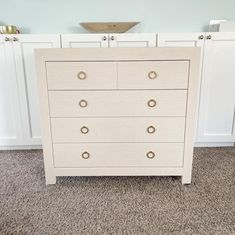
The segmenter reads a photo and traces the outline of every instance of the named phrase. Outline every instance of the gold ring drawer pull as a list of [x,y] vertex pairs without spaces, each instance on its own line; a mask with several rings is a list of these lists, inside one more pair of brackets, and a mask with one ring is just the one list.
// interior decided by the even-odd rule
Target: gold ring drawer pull
[[88,102],[85,100],[80,100],[79,105],[80,107],[84,108],[88,106]]
[[149,151],[150,152],[147,152],[146,156],[148,157],[146,158],[153,159],[155,157],[155,153],[153,151]]
[[157,104],[156,100],[152,99],[150,99],[147,103],[149,107],[155,107]]
[[85,72],[81,71],[80,71],[77,76],[79,76],[77,77],[81,80],[85,80],[87,78],[87,74]]
[[83,152],[81,156],[82,156],[83,159],[86,159],[90,158],[90,154],[87,152]]
[[150,71],[148,74],[148,78],[151,79],[156,79],[158,75],[158,73],[154,71]]
[[155,133],[156,129],[154,126],[150,126],[147,128],[147,132],[150,134],[151,134]]
[[81,131],[81,133],[86,134],[89,132],[89,128],[85,126],[84,126],[80,129]]

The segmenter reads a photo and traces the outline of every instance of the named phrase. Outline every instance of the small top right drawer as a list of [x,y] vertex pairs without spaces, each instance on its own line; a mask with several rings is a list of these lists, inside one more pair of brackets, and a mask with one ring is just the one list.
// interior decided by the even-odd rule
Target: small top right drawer
[[121,89],[188,89],[189,65],[189,61],[130,61],[128,62],[118,62],[118,88]]

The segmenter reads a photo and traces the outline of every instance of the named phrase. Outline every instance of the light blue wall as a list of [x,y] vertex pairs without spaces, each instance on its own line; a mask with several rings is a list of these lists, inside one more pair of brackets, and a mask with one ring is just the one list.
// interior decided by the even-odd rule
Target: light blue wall
[[144,32],[184,32],[203,31],[207,30],[207,26],[210,19],[235,19],[235,0],[0,0],[0,24],[9,24],[19,26],[22,32],[29,33],[69,33],[82,31],[79,27],[79,22],[90,21],[142,21],[139,31]]

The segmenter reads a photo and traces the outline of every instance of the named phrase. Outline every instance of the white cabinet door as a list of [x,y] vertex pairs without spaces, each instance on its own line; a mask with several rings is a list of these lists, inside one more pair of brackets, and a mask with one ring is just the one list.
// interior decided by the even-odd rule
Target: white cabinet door
[[123,34],[109,34],[109,47],[156,47],[156,34],[152,33],[153,34],[137,33],[127,33]]
[[62,48],[103,48],[108,47],[108,34],[62,34],[61,36]]
[[201,97],[198,128],[198,142],[219,143],[218,145],[235,142],[234,117],[235,108],[234,110],[235,101],[235,66],[234,62],[235,54],[235,33],[215,33],[209,34],[209,32],[206,36],[204,52],[204,57],[202,79]]
[[[201,58],[200,71],[200,75],[202,72],[202,67],[203,59],[205,38],[205,34],[203,33],[159,33],[157,37],[157,46],[160,47],[200,47],[201,49]],[[205,102],[200,95],[200,90],[198,96],[199,101],[198,104],[199,102],[203,103]],[[198,142],[203,142],[200,135],[197,135],[196,140]],[[198,125],[200,126],[199,122]]]
[[201,49],[201,68],[202,66],[204,50],[204,41],[205,35],[206,34],[198,32],[200,33],[159,33],[157,36],[157,46],[160,47],[200,47]]
[[41,145],[41,132],[39,116],[38,92],[37,85],[35,66],[34,59],[34,49],[41,48],[60,48],[60,35],[15,35],[15,40],[12,44],[14,53],[16,74],[19,96],[19,101],[21,104],[22,124],[23,130],[23,141],[22,145]]
[[8,36],[0,35],[0,146],[1,150],[5,146],[14,146],[22,144],[22,136],[21,113],[21,107],[20,109],[21,104],[19,100],[18,88],[18,84],[16,74],[14,62],[14,55],[12,46],[13,46],[11,41],[6,42],[5,39]]
[[201,32],[197,33],[159,33],[157,36],[157,46],[160,47],[203,47],[204,43],[204,37],[205,37],[204,33],[199,33]]

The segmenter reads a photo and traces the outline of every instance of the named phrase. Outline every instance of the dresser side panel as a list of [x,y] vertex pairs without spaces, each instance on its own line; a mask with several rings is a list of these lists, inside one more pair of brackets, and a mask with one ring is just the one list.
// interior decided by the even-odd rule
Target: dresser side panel
[[192,172],[193,152],[193,148],[195,140],[198,115],[198,107],[199,85],[199,78],[200,56],[200,51],[197,51],[192,57],[191,61],[190,62],[189,75],[188,92],[187,105],[186,116],[185,137],[184,163],[184,169],[182,179],[182,183],[185,184],[190,184],[191,182]]
[[46,61],[44,57],[39,55],[36,51],[36,66],[37,76],[38,90],[39,100],[40,114],[40,118],[42,130],[42,142],[43,146],[44,164],[45,170],[46,184],[54,184],[56,181],[56,179],[54,171],[53,150],[52,140],[51,135],[51,127],[50,120],[49,101],[47,85],[46,63]]

